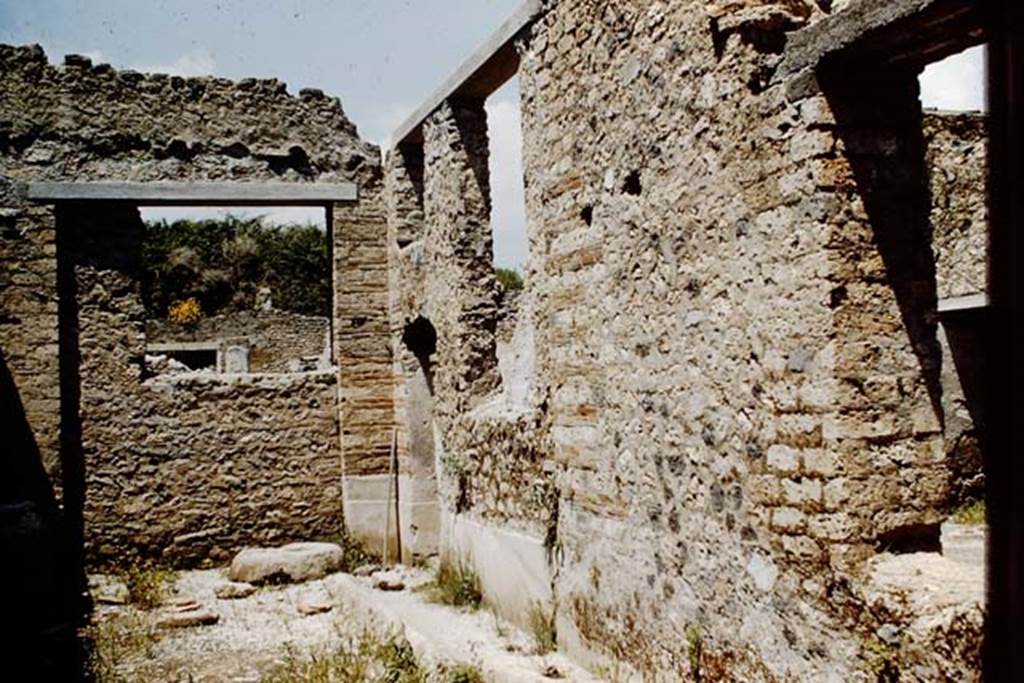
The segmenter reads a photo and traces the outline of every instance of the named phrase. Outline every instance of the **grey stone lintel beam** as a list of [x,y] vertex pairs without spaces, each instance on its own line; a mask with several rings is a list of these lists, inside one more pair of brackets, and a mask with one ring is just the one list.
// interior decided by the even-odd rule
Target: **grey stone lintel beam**
[[940,313],[951,313],[963,311],[986,309],[990,304],[988,295],[985,293],[980,293],[938,300],[937,311]]
[[774,75],[773,82],[786,82],[790,100],[796,100],[819,91],[814,72],[827,58],[841,57],[845,69],[856,69],[858,61],[919,68],[986,41],[981,3],[971,0],[855,0],[844,9],[788,36],[784,58]]
[[541,13],[541,0],[526,0],[512,17],[502,24],[483,46],[479,49],[394,132],[391,141],[392,147],[407,144],[422,144],[422,125],[447,99],[485,99],[515,75],[519,66],[519,56],[514,43],[525,28],[531,25]]
[[304,206],[357,201],[359,188],[353,183],[209,182],[101,182],[29,182],[24,185],[23,194],[26,199],[41,203],[92,201],[125,202],[140,205],[163,206],[200,206],[205,205],[228,206]]
[[221,345],[217,342],[181,342],[177,343],[159,343],[147,344],[146,348],[146,352],[151,354],[155,353],[180,352],[209,351],[219,351]]

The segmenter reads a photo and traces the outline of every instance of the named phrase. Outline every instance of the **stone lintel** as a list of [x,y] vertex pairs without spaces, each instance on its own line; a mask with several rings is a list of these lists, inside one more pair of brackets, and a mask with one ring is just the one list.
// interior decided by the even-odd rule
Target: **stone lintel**
[[166,206],[231,205],[257,206],[264,205],[325,205],[335,202],[352,202],[358,200],[358,186],[353,183],[215,182],[100,182],[29,182],[23,186],[23,195],[28,200],[43,203],[53,203],[69,201],[105,201],[128,202],[140,205]]
[[963,311],[983,309],[989,307],[989,298],[987,294],[982,293],[967,295],[938,300],[937,311],[940,313],[951,313]]
[[980,4],[963,0],[855,0],[847,8],[792,34],[788,38],[784,59],[775,74],[775,82],[781,82],[799,74],[817,69],[823,59],[841,54],[854,59],[861,58],[879,61],[889,64],[919,68],[986,41]]
[[516,38],[541,14],[541,0],[526,0],[512,17],[502,24],[496,32],[466,61],[396,130],[392,137],[391,147],[407,143],[422,144],[422,124],[445,100],[455,98],[484,100],[515,75],[519,66],[519,56],[514,45]]
[[220,342],[176,342],[174,343],[155,343],[146,345],[146,352],[150,354],[157,354],[171,352],[218,351],[220,348]]

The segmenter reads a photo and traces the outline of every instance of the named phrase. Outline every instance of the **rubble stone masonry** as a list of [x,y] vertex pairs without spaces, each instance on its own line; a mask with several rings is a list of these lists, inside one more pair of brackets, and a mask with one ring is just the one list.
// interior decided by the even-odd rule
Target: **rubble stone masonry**
[[[897,67],[872,59],[789,68],[786,38],[828,21],[826,52],[855,40],[859,20],[897,23],[905,5],[867,11],[858,3],[795,2],[546,2],[518,45],[530,257],[522,325],[532,326],[535,359],[526,405],[507,406],[508,388],[488,379],[494,330],[484,264],[490,251],[479,197],[484,136],[475,103],[452,97],[423,122],[423,227],[395,248],[394,334],[421,315],[433,322],[438,338],[432,371],[443,515],[506,530],[525,530],[548,550],[551,597],[561,647],[599,668],[668,680],[857,680],[891,664],[920,676],[977,677],[980,612],[969,605],[945,631],[907,634],[900,650],[877,639],[895,614],[866,595],[867,569],[880,553],[938,549],[938,524],[949,516],[960,475],[944,427],[944,398],[959,382],[940,346],[937,301],[983,285],[983,125],[974,117],[923,116],[916,82],[921,63]],[[413,140],[393,152],[389,173],[392,236],[419,222],[416,188],[406,166]],[[442,549],[461,551],[458,524],[441,536]]]
[[[371,242],[359,244],[365,236],[384,238],[378,149],[360,140],[337,100],[311,88],[294,96],[277,80],[190,78],[120,71],[71,55],[59,66],[49,64],[40,47],[1,47],[0,52],[0,262],[0,343],[46,467],[60,494],[61,461],[85,472],[84,491],[74,493],[72,507],[83,506],[91,558],[109,560],[122,551],[191,562],[229,550],[249,533],[266,541],[338,532],[341,523],[339,430],[346,434],[346,462],[355,469],[367,454],[378,459],[388,449],[390,374],[379,375],[388,398],[377,406],[382,426],[370,436],[348,387],[358,382],[358,365],[343,370],[342,430],[338,426],[337,379],[315,376],[220,383],[192,378],[141,386],[144,334],[135,266],[141,230],[134,207],[95,204],[42,206],[24,201],[18,185],[31,181],[120,181],[355,182],[359,187],[359,205],[333,205],[334,256],[348,280],[336,279],[334,331],[338,359],[348,360],[354,345],[390,364],[387,333],[374,337],[363,324],[386,299],[384,255],[375,271],[380,294],[359,294],[372,276]],[[98,243],[82,251],[84,230]]]

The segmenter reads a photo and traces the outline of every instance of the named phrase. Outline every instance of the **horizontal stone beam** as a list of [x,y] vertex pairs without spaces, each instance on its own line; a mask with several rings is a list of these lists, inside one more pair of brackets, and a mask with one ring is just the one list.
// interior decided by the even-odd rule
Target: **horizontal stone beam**
[[[905,65],[919,68],[985,41],[984,22],[980,4],[971,0],[854,0],[844,9],[788,36],[784,58],[774,74],[774,82],[783,82],[804,73],[807,83],[796,84],[797,90],[814,91],[813,72],[827,58],[839,55],[852,59],[874,60],[893,65]],[[796,92],[792,100],[806,93]]]
[[422,126],[425,120],[447,100],[452,98],[485,99],[515,75],[519,66],[519,56],[515,48],[515,39],[541,14],[541,0],[526,0],[514,15],[509,19],[437,90],[396,130],[391,139],[392,148],[402,144],[422,142]]
[[358,186],[353,183],[300,183],[216,182],[102,182],[30,182],[24,185],[23,194],[26,199],[42,203],[53,203],[79,201],[111,201],[157,206],[231,206],[260,206],[315,205],[336,202],[350,202],[358,200]]
[[950,313],[971,310],[977,310],[987,308],[990,304],[988,295],[985,293],[974,294],[938,300],[937,311],[940,313]]
[[219,351],[221,345],[216,342],[170,342],[168,343],[154,343],[146,345],[146,353],[151,354],[156,354],[180,352],[197,352]]

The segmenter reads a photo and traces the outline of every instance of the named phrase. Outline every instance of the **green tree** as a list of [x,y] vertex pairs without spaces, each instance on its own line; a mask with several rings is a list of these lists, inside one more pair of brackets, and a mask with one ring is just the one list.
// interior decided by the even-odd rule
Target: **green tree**
[[268,225],[260,218],[242,218],[230,215],[222,219],[147,222],[143,254],[143,299],[149,318],[164,318],[173,303],[195,297],[206,315],[253,308],[258,290],[269,286],[275,308],[310,315],[329,316],[331,293],[330,251],[324,230],[313,225]]

